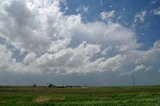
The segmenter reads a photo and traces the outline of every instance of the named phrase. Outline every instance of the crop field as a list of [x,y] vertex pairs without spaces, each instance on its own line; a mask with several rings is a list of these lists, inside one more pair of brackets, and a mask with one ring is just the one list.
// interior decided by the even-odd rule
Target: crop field
[[57,88],[39,87],[31,88],[33,87],[21,86],[1,86],[0,89],[0,106],[160,106],[160,86],[151,86],[123,87],[96,87],[76,88]]

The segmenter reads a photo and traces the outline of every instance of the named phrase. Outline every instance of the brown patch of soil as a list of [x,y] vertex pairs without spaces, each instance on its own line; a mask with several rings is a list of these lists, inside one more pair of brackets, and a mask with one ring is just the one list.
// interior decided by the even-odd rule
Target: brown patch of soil
[[45,97],[39,97],[35,99],[34,98],[34,102],[41,103],[45,103],[51,100],[53,98]]

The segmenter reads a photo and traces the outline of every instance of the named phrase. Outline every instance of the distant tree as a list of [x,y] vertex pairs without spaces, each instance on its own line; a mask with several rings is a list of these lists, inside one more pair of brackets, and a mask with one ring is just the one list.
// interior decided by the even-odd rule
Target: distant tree
[[49,87],[55,87],[55,84],[54,86],[51,82],[48,86]]
[[33,84],[33,87],[37,87],[37,85],[35,84]]

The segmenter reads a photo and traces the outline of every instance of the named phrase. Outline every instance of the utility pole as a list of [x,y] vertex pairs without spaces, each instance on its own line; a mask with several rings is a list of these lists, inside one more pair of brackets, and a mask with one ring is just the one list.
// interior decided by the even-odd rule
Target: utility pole
[[133,74],[133,87],[135,87],[135,79]]
[[133,91],[135,97],[135,79],[134,74],[132,79],[133,83]]

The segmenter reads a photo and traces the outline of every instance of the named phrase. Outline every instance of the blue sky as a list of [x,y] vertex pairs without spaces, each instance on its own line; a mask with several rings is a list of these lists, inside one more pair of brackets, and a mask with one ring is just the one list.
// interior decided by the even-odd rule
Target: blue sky
[[[68,3],[64,4],[66,5],[62,4],[62,11],[65,11],[65,14],[68,15],[78,14],[82,14],[83,20],[85,22],[91,22],[97,20],[101,21],[99,14],[104,11],[107,12],[114,10],[115,12],[115,16],[113,17],[113,21],[116,22],[123,24],[124,26],[133,28],[133,25],[135,25],[134,30],[136,30],[136,35],[138,39],[138,42],[143,43],[144,49],[150,48],[154,43],[158,39],[160,39],[159,30],[160,23],[160,19],[159,15],[154,15],[153,10],[159,7],[160,5],[160,1],[148,0],[142,0],[138,1],[134,0],[110,0],[68,0],[65,1]],[[146,15],[144,18],[144,22],[138,22],[136,23],[134,22],[136,14],[141,12],[145,10],[146,11],[147,11]],[[78,11],[76,10],[82,6],[87,7],[88,9],[88,11],[84,12],[82,8],[80,11]],[[121,16],[120,20],[116,18],[120,17]],[[66,7],[68,7],[67,11],[66,8]]]
[[40,85],[45,85],[48,83],[53,83],[57,85],[86,85],[132,85],[132,77],[135,76],[137,86],[138,85],[152,85],[160,83],[160,32],[159,28],[160,24],[160,0],[79,0],[4,0],[0,2],[0,79],[0,85],[14,85],[31,84],[36,83]]

